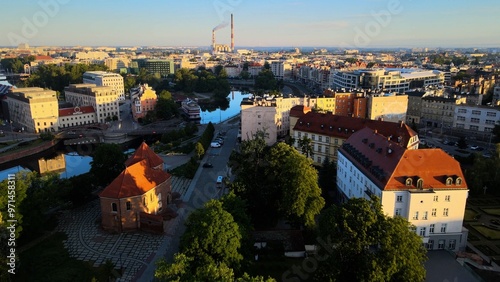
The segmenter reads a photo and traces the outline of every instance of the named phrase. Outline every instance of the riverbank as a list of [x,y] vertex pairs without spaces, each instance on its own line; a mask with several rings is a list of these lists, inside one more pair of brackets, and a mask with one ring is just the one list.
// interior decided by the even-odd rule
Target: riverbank
[[[0,165],[14,160],[18,160],[38,154],[55,147],[63,140],[57,139],[59,140],[43,141],[39,139],[34,140],[30,140],[34,142],[23,147],[18,146],[23,143],[27,141],[23,141],[9,146],[9,150],[0,154]],[[40,142],[36,141],[40,140]],[[14,148],[18,147],[20,148]]]

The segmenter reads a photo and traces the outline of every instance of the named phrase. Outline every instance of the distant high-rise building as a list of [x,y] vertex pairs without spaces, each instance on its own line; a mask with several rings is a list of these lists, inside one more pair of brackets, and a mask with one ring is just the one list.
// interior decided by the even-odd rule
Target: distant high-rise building
[[150,59],[138,59],[133,61],[131,65],[131,73],[137,74],[139,73],[139,69],[144,68],[148,72],[152,74],[158,74],[163,77],[167,76],[174,73],[174,63],[172,60]]
[[122,76],[118,74],[114,73],[107,72],[101,71],[88,71],[83,74],[83,83],[92,84],[99,86],[109,86],[113,88],[119,96],[119,100],[125,100],[124,80]]

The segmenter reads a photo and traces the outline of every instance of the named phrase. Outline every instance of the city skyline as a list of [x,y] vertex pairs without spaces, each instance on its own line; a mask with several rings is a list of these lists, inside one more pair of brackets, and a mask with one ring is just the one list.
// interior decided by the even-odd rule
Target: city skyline
[[[229,23],[230,15],[234,13],[235,45],[237,49],[243,46],[268,47],[302,47],[306,46],[356,48],[407,47],[500,47],[500,31],[496,26],[500,21],[496,16],[500,11],[500,3],[493,0],[474,2],[464,0],[450,1],[372,0],[359,0],[340,4],[328,1],[275,0],[261,1],[226,0],[198,1],[192,0],[171,2],[156,0],[141,2],[136,0],[112,1],[41,0],[37,1],[13,1],[2,4],[4,11],[23,11],[22,15],[16,12],[4,13],[3,23],[0,27],[0,46],[16,46],[21,43],[27,43],[32,46],[195,46],[210,47],[212,29],[220,24]],[[230,44],[230,28],[227,26],[216,31],[217,44]]]

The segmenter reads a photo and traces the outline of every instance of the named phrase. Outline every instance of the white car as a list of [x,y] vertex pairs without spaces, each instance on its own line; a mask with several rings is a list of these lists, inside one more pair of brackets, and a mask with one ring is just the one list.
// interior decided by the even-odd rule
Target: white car
[[221,144],[217,142],[212,142],[210,146],[213,148],[217,148],[221,147]]

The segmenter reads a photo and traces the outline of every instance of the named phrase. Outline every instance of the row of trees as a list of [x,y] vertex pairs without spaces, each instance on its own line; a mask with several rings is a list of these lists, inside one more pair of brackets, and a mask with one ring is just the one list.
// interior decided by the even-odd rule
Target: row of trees
[[31,56],[15,58],[7,58],[0,60],[0,63],[3,68],[4,69],[10,72],[17,73],[24,73],[24,65],[34,61],[35,61],[35,56]]
[[65,87],[71,84],[78,83],[82,83],[83,79],[83,74],[88,71],[106,71],[107,67],[104,65],[92,64],[88,65],[84,64],[66,64],[62,66],[48,64],[38,66],[36,72],[32,73],[28,79],[24,81],[22,86],[47,88],[62,93]]

